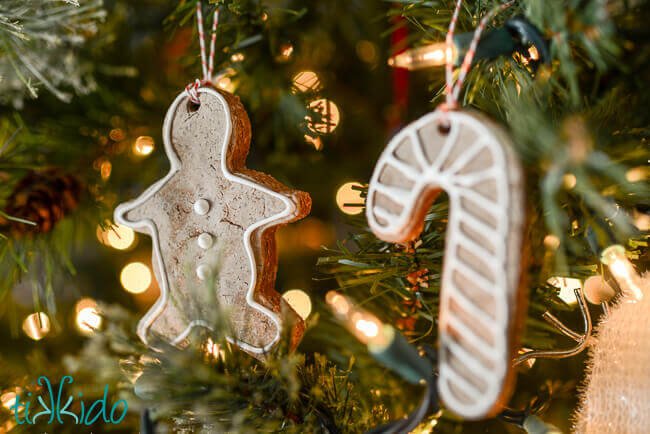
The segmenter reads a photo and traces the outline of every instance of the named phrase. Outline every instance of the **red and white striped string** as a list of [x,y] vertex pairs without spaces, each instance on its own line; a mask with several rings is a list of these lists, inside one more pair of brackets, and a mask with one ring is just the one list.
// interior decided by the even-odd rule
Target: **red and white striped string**
[[185,89],[186,94],[191,101],[196,104],[200,104],[198,89],[204,84],[210,84],[213,74],[213,70],[215,50],[216,33],[219,16],[219,9],[215,10],[212,26],[209,61],[206,59],[205,38],[203,27],[203,19],[201,6],[201,2],[199,0],[196,7],[197,23],[201,55],[201,59],[203,78],[202,80],[198,79],[188,85]]
[[511,6],[514,2],[514,0],[505,3],[494,8],[485,15],[481,20],[475,31],[468,50],[461,66],[458,78],[454,83],[453,76],[453,38],[459,13],[463,0],[458,0],[450,24],[446,37],[446,58],[445,73],[446,83],[445,87],[446,99],[446,105],[442,108],[447,109],[455,109],[458,105],[457,99],[472,62],[474,56],[482,33],[487,24],[495,15]]

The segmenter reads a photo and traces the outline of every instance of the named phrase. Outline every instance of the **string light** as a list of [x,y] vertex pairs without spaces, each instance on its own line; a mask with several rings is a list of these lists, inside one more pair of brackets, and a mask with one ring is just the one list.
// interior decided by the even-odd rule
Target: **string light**
[[152,281],[151,271],[146,265],[140,262],[134,262],[128,264],[122,269],[120,277],[121,283],[125,290],[131,293],[136,294],[142,293],[148,289]]
[[450,58],[452,63],[455,63],[458,55],[458,51],[454,44],[447,48],[447,44],[442,42],[409,49],[388,59],[388,65],[392,67],[403,68],[414,70],[437,66],[441,66],[445,65],[445,54]]
[[360,191],[353,188],[354,187],[359,187],[361,183],[349,182],[342,185],[338,190],[336,194],[336,201],[339,209],[346,214],[352,215],[360,214],[363,210],[361,205],[363,202]]
[[139,136],[135,141],[133,147],[133,151],[136,155],[141,156],[146,156],[150,155],[153,151],[155,147],[155,142],[153,138],[149,136]]
[[90,335],[100,328],[102,324],[102,318],[97,309],[97,305],[95,301],[89,298],[85,298],[76,303],[75,307],[76,313],[76,324],[79,331],[83,334]]
[[622,291],[626,295],[638,300],[643,298],[641,278],[636,272],[631,262],[627,258],[624,247],[620,245],[613,245],[603,250],[600,261],[607,265]]
[[342,321],[353,335],[360,341],[368,346],[371,351],[375,352],[379,352],[384,349],[393,341],[395,333],[393,328],[389,326],[385,326],[378,318],[354,305],[351,301],[344,296],[334,291],[331,291],[326,294],[326,301],[331,307],[336,316]]
[[310,314],[312,310],[312,303],[310,298],[308,294],[303,291],[299,289],[293,289],[285,292],[282,296],[285,301],[290,305],[303,320],[306,320]]
[[576,304],[577,302],[575,295],[574,289],[578,289],[582,288],[582,284],[580,280],[573,278],[563,277],[555,276],[557,277],[552,277],[546,282],[550,285],[560,289],[559,298],[569,305]]
[[46,336],[50,331],[50,322],[49,318],[46,313],[42,312],[37,312],[39,313],[34,313],[26,317],[22,324],[22,328],[25,334],[32,339],[36,341],[40,340]]

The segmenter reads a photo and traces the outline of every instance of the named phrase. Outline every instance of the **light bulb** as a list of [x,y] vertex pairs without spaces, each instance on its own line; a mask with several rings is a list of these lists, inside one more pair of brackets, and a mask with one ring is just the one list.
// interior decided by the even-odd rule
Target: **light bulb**
[[353,304],[349,299],[344,296],[331,290],[326,296],[326,301],[331,307],[334,313],[345,325],[352,334],[360,341],[368,346],[369,350],[375,352],[379,352],[388,347],[394,338],[394,329],[390,326],[384,325],[377,317]]
[[630,296],[637,300],[641,300],[643,298],[641,278],[636,272],[633,266],[627,257],[623,246],[619,245],[612,245],[603,251],[601,257],[601,261],[606,264],[619,285],[622,291],[625,295]]
[[374,338],[378,335],[379,331],[379,326],[375,322],[361,318],[359,318],[355,323],[355,329],[362,333],[365,337],[370,338]]
[[575,294],[574,289],[579,289],[583,286],[579,279],[555,276],[548,279],[547,283],[555,287],[560,289],[559,298],[569,305],[576,304],[577,300]]
[[453,44],[447,48],[447,43],[436,43],[432,44],[410,49],[407,50],[388,59],[388,66],[413,70],[445,65],[447,59],[451,64],[455,63],[458,54],[457,49]]
[[334,291],[329,291],[326,296],[326,302],[330,305],[337,315],[342,316],[347,315],[350,309],[350,305],[346,298],[339,294]]

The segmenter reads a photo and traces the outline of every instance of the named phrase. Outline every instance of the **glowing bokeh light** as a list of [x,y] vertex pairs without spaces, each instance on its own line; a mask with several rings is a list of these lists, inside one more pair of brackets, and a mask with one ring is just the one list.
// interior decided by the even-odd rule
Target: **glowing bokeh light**
[[285,301],[290,305],[303,320],[307,319],[310,314],[312,310],[312,303],[310,298],[308,294],[303,291],[299,289],[293,289],[285,292],[282,296]]
[[280,52],[281,54],[281,58],[284,60],[288,60],[292,55],[294,51],[294,49],[293,45],[289,43],[286,43],[281,46]]
[[319,78],[317,74],[312,71],[307,70],[300,72],[293,77],[293,83],[297,90],[302,92],[311,91],[317,91],[321,89],[321,83]]
[[85,298],[76,303],[75,307],[76,313],[76,324],[79,331],[83,334],[90,335],[100,328],[102,324],[102,318],[97,309],[97,306],[95,301],[89,298]]
[[559,247],[560,243],[560,241],[558,237],[554,235],[550,234],[549,234],[544,237],[543,243],[546,248],[550,250],[555,250]]
[[135,238],[135,232],[131,229],[125,226],[119,225],[112,225],[111,227],[109,222],[106,223],[107,228],[105,229],[98,225],[96,233],[98,240],[103,244],[114,248],[118,250],[125,250],[129,248],[134,244]]
[[107,243],[112,247],[118,250],[123,250],[127,249],[132,246],[135,239],[135,234],[133,230],[125,226],[120,225],[116,225],[111,229],[109,229],[106,235]]
[[315,119],[310,116],[305,116],[308,123],[308,127],[314,132],[324,134],[332,133],[336,129],[340,122],[340,113],[336,104],[328,99],[320,98],[309,103],[308,108],[315,113],[319,115],[319,119]]
[[217,81],[217,87],[228,92],[232,93],[235,89],[235,84],[229,77],[225,76],[220,78]]
[[37,341],[45,337],[50,331],[51,327],[49,318],[45,312],[41,312],[28,315],[23,322],[22,327],[25,334],[33,340]]
[[644,167],[636,167],[629,169],[626,173],[626,180],[629,182],[638,182],[647,179],[648,175],[648,170]]
[[104,180],[108,180],[111,174],[112,170],[112,165],[110,161],[106,160],[101,163],[100,170],[101,178]]
[[3,407],[8,410],[13,406],[16,402],[17,393],[12,391],[11,392],[7,392],[1,395],[0,396],[0,401]]
[[363,319],[358,319],[355,324],[355,328],[369,338],[373,338],[377,336],[379,332],[379,327],[375,322]]
[[353,187],[358,187],[361,183],[349,182],[342,185],[338,190],[336,194],[336,201],[340,210],[346,214],[351,215],[355,215],[360,213],[364,210],[361,205],[363,202],[360,191],[353,189]]
[[145,264],[138,262],[128,263],[122,270],[120,277],[121,283],[125,290],[131,293],[136,294],[142,293],[148,289],[152,281],[152,277],[150,269]]
[[375,44],[370,41],[365,40],[361,40],[356,43],[355,49],[358,56],[361,60],[367,63],[372,64],[377,61],[377,48]]
[[563,176],[563,184],[565,188],[570,190],[574,188],[577,182],[575,175],[568,173]]
[[155,147],[155,142],[153,138],[149,136],[139,136],[135,141],[133,147],[133,152],[137,155],[141,156],[145,156],[150,155],[153,151]]
[[234,63],[243,61],[245,58],[244,54],[242,53],[236,53],[232,55],[231,54],[230,61]]
[[350,305],[347,300],[343,296],[339,294],[334,291],[329,291],[326,295],[326,302],[331,305],[331,307],[335,310],[337,314],[343,316],[347,315],[350,309]]
[[114,141],[120,141],[124,139],[126,135],[124,131],[120,128],[116,128],[116,129],[111,130],[109,134],[110,139]]

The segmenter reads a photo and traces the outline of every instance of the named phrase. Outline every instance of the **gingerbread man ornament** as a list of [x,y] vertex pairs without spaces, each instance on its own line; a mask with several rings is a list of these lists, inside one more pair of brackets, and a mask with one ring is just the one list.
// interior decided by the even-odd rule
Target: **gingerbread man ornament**
[[288,188],[266,174],[247,169],[245,163],[249,149],[251,134],[250,120],[237,97],[204,85],[198,91],[201,105],[192,104],[185,93],[178,96],[168,110],[163,129],[165,150],[171,164],[170,172],[134,200],[119,205],[115,211],[115,221],[152,237],[154,271],[161,290],[161,296],[138,324],[138,335],[147,344],[153,331],[174,344],[182,344],[194,326],[209,327],[209,314],[217,308],[215,301],[229,313],[232,326],[231,341],[249,353],[262,354],[269,351],[280,339],[282,310],[294,315],[292,339],[295,344],[304,330],[304,324],[284,302],[274,288],[277,266],[275,231],[278,226],[300,219],[309,213],[311,202],[308,194]]

